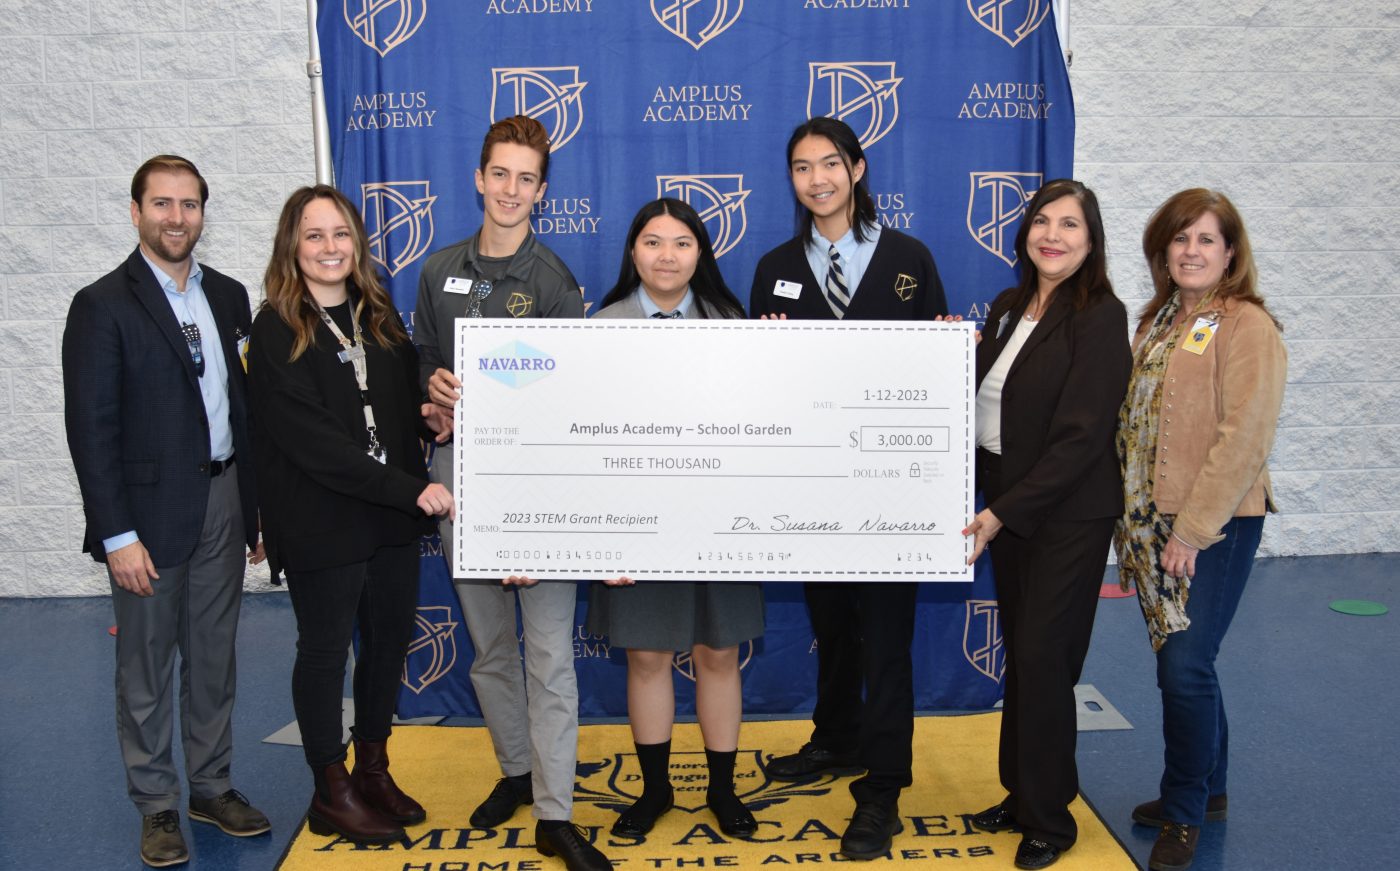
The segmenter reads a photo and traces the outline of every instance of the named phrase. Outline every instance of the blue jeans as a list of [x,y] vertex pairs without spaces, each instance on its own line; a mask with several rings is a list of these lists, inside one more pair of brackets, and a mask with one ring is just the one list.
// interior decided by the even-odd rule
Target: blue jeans
[[1163,703],[1163,731],[1165,742],[1165,768],[1160,788],[1165,820],[1199,827],[1203,822],[1208,797],[1225,793],[1228,756],[1228,726],[1215,666],[1217,654],[1242,596],[1261,536],[1264,517],[1235,517],[1222,528],[1225,539],[1198,553],[1186,611],[1191,622],[1188,629],[1170,634],[1157,655],[1157,677]]

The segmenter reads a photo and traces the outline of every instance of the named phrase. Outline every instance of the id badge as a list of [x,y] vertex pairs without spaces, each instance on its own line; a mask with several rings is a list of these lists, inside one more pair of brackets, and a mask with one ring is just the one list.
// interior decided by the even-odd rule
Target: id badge
[[444,283],[443,291],[447,293],[466,295],[471,293],[474,282],[470,279],[455,277],[448,277]]
[[337,357],[341,363],[352,362],[365,358],[365,351],[362,345],[356,345],[349,348],[337,352]]
[[1219,323],[1203,317],[1198,317],[1181,348],[1185,351],[1199,356],[1203,354],[1213,337]]
[[772,293],[777,296],[795,300],[799,299],[802,288],[800,283],[782,280],[778,280],[775,285]]

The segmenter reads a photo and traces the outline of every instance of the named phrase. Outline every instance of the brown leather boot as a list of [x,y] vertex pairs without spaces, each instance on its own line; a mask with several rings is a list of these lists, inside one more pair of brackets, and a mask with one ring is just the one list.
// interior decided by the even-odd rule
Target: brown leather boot
[[397,822],[410,825],[423,822],[426,818],[426,812],[420,804],[401,790],[390,775],[388,768],[387,741],[371,742],[354,738],[355,760],[351,781],[362,797],[374,808],[387,817]]
[[401,826],[381,814],[368,804],[355,788],[342,761],[319,769],[313,769],[316,787],[307,817],[309,830],[318,835],[336,835],[358,844],[382,844],[401,840],[406,834]]
[[1149,857],[1149,870],[1154,871],[1185,871],[1192,863],[1200,832],[1199,827],[1172,822],[1166,822],[1160,832]]

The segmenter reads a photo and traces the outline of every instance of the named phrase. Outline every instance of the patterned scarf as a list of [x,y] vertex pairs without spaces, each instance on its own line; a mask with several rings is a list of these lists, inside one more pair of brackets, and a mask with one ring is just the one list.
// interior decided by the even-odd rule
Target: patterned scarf
[[1125,510],[1115,527],[1114,546],[1118,561],[1121,587],[1125,592],[1134,583],[1154,652],[1160,649],[1169,633],[1184,630],[1191,624],[1186,612],[1190,583],[1188,578],[1168,578],[1161,567],[1161,555],[1172,532],[1174,516],[1160,514],[1153,499],[1153,479],[1157,449],[1158,422],[1167,363],[1181,332],[1170,327],[1181,306],[1179,291],[1162,307],[1138,350],[1125,401],[1120,410],[1115,440],[1124,480]]

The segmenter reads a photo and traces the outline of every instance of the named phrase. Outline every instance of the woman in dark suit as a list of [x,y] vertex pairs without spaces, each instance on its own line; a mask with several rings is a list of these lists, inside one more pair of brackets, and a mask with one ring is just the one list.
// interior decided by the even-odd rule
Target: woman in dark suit
[[[674,710],[673,659],[675,651],[690,651],[695,668],[696,704],[709,772],[706,801],[724,834],[747,837],[756,831],[757,822],[736,794],[733,779],[742,709],[739,645],[762,634],[764,610],[761,586],[756,583],[714,583],[671,581],[636,584],[623,577],[591,587],[587,632],[607,635],[613,645],[626,648],[629,720],[643,777],[643,794],[612,824],[613,835],[640,838],[650,831],[659,817],[674,805],[669,765]],[[743,319],[744,311],[719,272],[709,235],[694,208],[682,201],[665,197],[644,205],[631,223],[617,283],[606,296],[594,318]]]
[[[417,603],[420,536],[433,528],[429,516],[454,513],[451,495],[441,484],[428,484],[417,425],[424,410],[418,388],[416,354],[398,314],[373,270],[363,225],[353,205],[335,188],[320,185],[295,190],[282,210],[265,279],[266,300],[253,323],[248,363],[263,535],[273,575],[285,572],[299,631],[292,689],[293,703],[316,788],[307,817],[311,830],[365,844],[401,839],[404,825],[424,821],[424,808],[400,790],[389,773],[386,746]],[[346,653],[358,621],[361,643],[354,675],[354,773],[347,773],[340,715]],[[429,421],[440,431],[448,422],[437,413]]]
[[1047,182],[1028,205],[1014,245],[1022,270],[1020,281],[993,301],[977,353],[977,478],[986,504],[963,533],[975,537],[973,561],[990,545],[1006,658],[998,773],[1008,796],[971,819],[984,832],[1019,827],[1024,834],[1015,859],[1017,868],[1046,868],[1075,843],[1078,828],[1068,808],[1079,790],[1074,755],[1077,736],[1073,692],[1086,655],[1115,519],[1122,509],[1122,485],[1112,438],[1131,367],[1125,307],[1115,296],[1107,274],[1104,235],[1096,196],[1080,182],[1064,179]]

